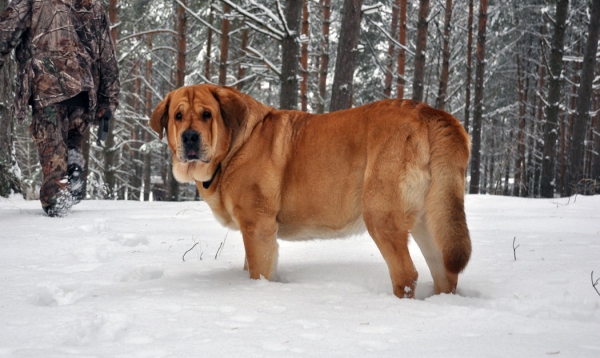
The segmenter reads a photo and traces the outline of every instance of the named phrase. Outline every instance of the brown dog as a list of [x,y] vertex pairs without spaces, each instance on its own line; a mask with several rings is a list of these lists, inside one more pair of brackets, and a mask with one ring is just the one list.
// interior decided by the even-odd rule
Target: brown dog
[[204,84],[174,89],[155,109],[149,125],[162,137],[164,129],[172,153],[174,177],[181,182],[196,181],[198,189],[219,221],[229,228],[241,230],[246,253],[246,268],[253,279],[273,277],[278,255],[277,238],[293,240],[347,236],[361,232],[366,228],[380,250],[389,268],[394,294],[399,297],[413,297],[417,276],[407,245],[409,231],[421,249],[432,274],[436,293],[455,293],[458,276],[470,259],[471,245],[464,210],[464,179],[470,151],[469,137],[457,119],[447,113],[410,100],[386,100],[343,111],[318,115],[289,110],[275,110],[232,88]]

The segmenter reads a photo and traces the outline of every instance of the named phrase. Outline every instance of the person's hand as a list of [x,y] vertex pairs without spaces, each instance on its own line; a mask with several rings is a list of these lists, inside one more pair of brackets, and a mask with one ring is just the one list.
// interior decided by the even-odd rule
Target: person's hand
[[110,120],[112,113],[110,109],[106,108],[107,109],[102,109],[97,112],[98,122],[99,125],[98,130],[98,139],[97,144],[100,145],[101,141],[105,141],[107,139],[108,135]]

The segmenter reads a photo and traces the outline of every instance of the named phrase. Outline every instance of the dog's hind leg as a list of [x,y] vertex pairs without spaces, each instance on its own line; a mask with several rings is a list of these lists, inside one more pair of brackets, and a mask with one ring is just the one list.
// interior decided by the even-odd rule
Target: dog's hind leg
[[415,226],[411,231],[411,233],[415,241],[418,245],[424,257],[432,275],[434,283],[434,289],[436,294],[445,293],[454,293],[457,285],[458,274],[447,271],[444,264],[443,253],[439,246],[435,241],[434,237],[428,232],[423,217]]
[[[418,274],[415,268],[408,249],[408,231],[414,221],[413,215],[406,213],[397,207],[398,200],[396,200],[379,187],[372,191],[369,184],[367,184],[363,201],[363,218],[369,233],[378,247],[388,266],[394,294],[401,298],[413,298]],[[377,186],[376,181],[371,183]]]
[[388,267],[392,283],[394,294],[401,298],[413,298],[418,274],[409,253],[408,246],[408,229],[402,225],[403,218],[401,216],[391,212],[380,212],[378,213],[368,212],[364,214],[365,222],[369,233],[378,247]]

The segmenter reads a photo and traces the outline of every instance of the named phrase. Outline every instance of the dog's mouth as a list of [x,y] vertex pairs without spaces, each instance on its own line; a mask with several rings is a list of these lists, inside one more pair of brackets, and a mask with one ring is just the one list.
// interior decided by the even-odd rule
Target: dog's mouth
[[183,163],[194,162],[201,162],[206,164],[210,162],[210,158],[208,155],[207,151],[199,151],[195,149],[187,149],[187,150],[182,148],[179,152],[179,161]]

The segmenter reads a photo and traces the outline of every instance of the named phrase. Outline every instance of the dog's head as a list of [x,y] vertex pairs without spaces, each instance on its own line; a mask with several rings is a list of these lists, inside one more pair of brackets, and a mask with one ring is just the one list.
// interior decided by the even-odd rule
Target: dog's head
[[176,179],[181,182],[200,181],[209,181],[221,161],[225,158],[233,138],[243,125],[248,115],[248,107],[241,93],[232,88],[205,84],[183,87],[170,92],[156,107],[150,119],[150,127],[158,133],[161,139],[165,131],[168,144],[172,152],[173,166],[173,172]]

